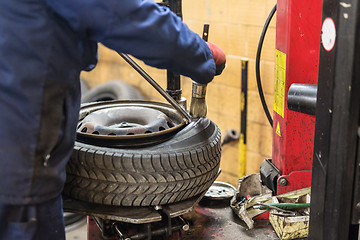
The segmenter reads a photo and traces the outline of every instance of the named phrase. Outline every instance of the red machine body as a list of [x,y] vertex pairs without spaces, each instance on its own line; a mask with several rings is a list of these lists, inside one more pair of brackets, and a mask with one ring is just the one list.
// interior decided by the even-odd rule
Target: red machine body
[[275,91],[275,97],[273,117],[273,148],[272,163],[279,171],[281,176],[277,180],[277,194],[283,193],[302,188],[307,187],[311,185],[311,174],[313,153],[315,121],[315,117],[306,114],[290,111],[287,107],[287,97],[289,88],[293,83],[312,84],[317,84],[320,43],[321,20],[322,12],[322,0],[304,0],[300,1],[278,0],[277,5],[276,38]]

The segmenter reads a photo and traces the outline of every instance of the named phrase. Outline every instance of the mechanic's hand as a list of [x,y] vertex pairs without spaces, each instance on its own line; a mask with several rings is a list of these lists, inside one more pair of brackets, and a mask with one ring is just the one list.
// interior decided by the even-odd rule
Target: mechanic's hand
[[222,49],[214,43],[210,42],[206,42],[210,49],[212,53],[216,66],[216,74],[214,75],[220,75],[225,67],[226,60],[226,56]]

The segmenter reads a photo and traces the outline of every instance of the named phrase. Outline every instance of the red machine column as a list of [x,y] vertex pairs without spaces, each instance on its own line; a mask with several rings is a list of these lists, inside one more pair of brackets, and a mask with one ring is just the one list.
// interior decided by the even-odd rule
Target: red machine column
[[317,1],[309,0],[298,1],[278,0],[277,5],[276,40],[275,88],[275,96],[273,118],[273,151],[272,162],[279,171],[280,175],[277,182],[277,194],[291,191],[311,185],[311,173],[313,152],[314,138],[315,117],[306,114],[290,111],[287,107],[287,97],[290,86],[294,83],[309,84],[317,84],[320,41],[321,18],[322,6],[322,0]]

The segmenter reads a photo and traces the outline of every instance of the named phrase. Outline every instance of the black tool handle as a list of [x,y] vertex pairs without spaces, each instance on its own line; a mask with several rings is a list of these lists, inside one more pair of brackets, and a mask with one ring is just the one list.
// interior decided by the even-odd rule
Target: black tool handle
[[207,42],[208,41],[209,29],[209,24],[207,23],[204,24],[202,39]]

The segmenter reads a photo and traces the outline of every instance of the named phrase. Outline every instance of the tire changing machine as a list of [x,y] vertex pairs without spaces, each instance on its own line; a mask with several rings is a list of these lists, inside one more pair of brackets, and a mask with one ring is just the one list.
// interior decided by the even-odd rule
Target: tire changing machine
[[273,156],[262,163],[260,171],[263,183],[269,187],[275,195],[311,186],[311,197],[309,239],[323,240],[348,239],[359,239],[360,199],[360,117],[360,67],[360,30],[360,4],[359,0],[338,1],[332,0],[314,1],[308,0],[300,1],[278,0],[277,7],[275,82],[275,96],[273,118]]

